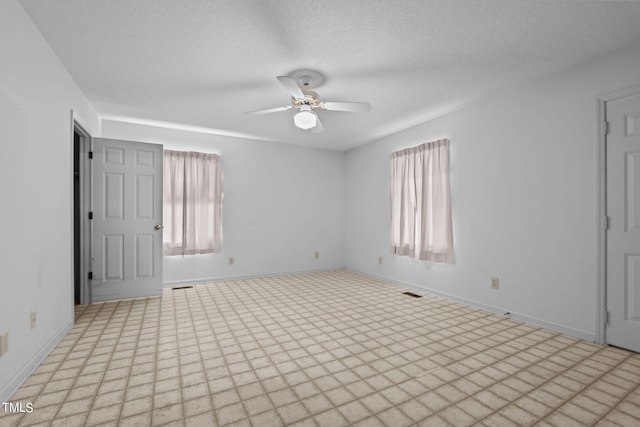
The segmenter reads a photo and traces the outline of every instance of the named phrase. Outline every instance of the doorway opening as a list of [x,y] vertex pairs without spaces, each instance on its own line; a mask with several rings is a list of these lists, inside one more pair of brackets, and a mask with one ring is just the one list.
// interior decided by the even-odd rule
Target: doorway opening
[[73,180],[74,208],[74,244],[74,304],[80,304],[81,268],[81,245],[80,230],[81,226],[80,211],[80,170],[79,166],[80,160],[80,152],[79,148],[80,142],[80,136],[74,128],[73,138],[74,142]]
[[73,127],[73,221],[73,295],[75,304],[91,304],[90,272],[91,260],[90,246],[91,228],[89,216],[91,209],[91,167],[89,157],[91,149],[91,135],[73,118]]

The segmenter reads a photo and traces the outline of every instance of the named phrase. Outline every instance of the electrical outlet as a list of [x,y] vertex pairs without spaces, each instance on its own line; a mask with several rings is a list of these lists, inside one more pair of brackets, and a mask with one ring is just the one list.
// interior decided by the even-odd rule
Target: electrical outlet
[[491,280],[491,289],[499,289],[499,278],[497,277],[492,277]]
[[381,264],[383,264],[383,258],[381,255],[378,259],[378,263]]
[[319,259],[319,252],[316,251],[314,257],[315,255],[315,259]]
[[8,332],[3,333],[5,334],[0,335],[0,356],[1,356],[7,353],[9,349],[8,342]]
[[37,323],[36,312],[34,311],[35,312],[31,312],[31,329],[34,329],[36,327]]
[[229,260],[229,265],[233,265],[234,263],[234,257],[230,257]]

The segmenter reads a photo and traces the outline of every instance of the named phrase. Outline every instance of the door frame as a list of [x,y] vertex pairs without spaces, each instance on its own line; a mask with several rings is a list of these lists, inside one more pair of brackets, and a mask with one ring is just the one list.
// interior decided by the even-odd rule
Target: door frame
[[596,158],[597,178],[596,187],[597,210],[596,219],[596,316],[595,342],[604,345],[608,343],[606,335],[607,323],[607,233],[606,226],[607,204],[607,163],[606,152],[607,130],[607,120],[606,113],[607,103],[638,95],[640,95],[640,83],[607,93],[597,96],[596,124],[597,136]]
[[[92,229],[88,214],[92,209],[92,199],[91,195],[92,181],[92,171],[89,153],[93,148],[93,137],[91,133],[75,111],[71,109],[71,162],[72,178],[71,216],[72,230],[74,230],[75,220],[75,213],[73,185],[74,133],[78,133],[80,137],[79,144],[80,159],[79,170],[80,174],[79,179],[80,190],[79,199],[81,216],[80,237],[80,304],[88,304],[92,303],[91,284],[88,275],[91,270],[91,247]],[[72,273],[75,271],[75,256],[74,251],[75,241],[72,237],[71,254]],[[75,276],[71,284],[71,290],[72,300],[74,300],[74,294]]]

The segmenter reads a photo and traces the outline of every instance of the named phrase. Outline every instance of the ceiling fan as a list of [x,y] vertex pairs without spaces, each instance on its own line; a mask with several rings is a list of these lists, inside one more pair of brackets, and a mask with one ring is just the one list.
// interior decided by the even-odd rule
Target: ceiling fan
[[348,112],[369,112],[372,106],[367,102],[347,102],[321,101],[316,93],[307,89],[315,88],[320,85],[324,80],[321,74],[313,71],[302,70],[293,73],[289,76],[276,76],[278,80],[291,96],[291,105],[247,112],[246,114],[253,115],[257,115],[273,113],[293,109],[298,109],[298,111],[294,116],[294,123],[296,127],[316,133],[320,133],[325,130],[315,110],[319,109],[322,110]]

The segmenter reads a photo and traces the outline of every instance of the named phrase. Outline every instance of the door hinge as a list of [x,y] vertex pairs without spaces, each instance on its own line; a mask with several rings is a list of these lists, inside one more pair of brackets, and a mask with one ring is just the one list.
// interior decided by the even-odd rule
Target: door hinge
[[88,274],[88,279],[91,280],[93,279],[93,274],[94,273],[90,272]]
[[88,157],[89,159],[93,159],[93,151],[89,151],[88,153]]
[[604,230],[608,230],[609,228],[610,223],[609,218],[608,216],[604,216],[603,221],[603,226]]
[[608,325],[610,322],[610,313],[607,309],[607,311],[605,311],[604,316],[605,325]]
[[604,135],[608,135],[610,131],[610,122],[608,121],[604,121],[603,124],[603,133]]
[[93,212],[88,212],[88,219],[91,220],[93,219]]

